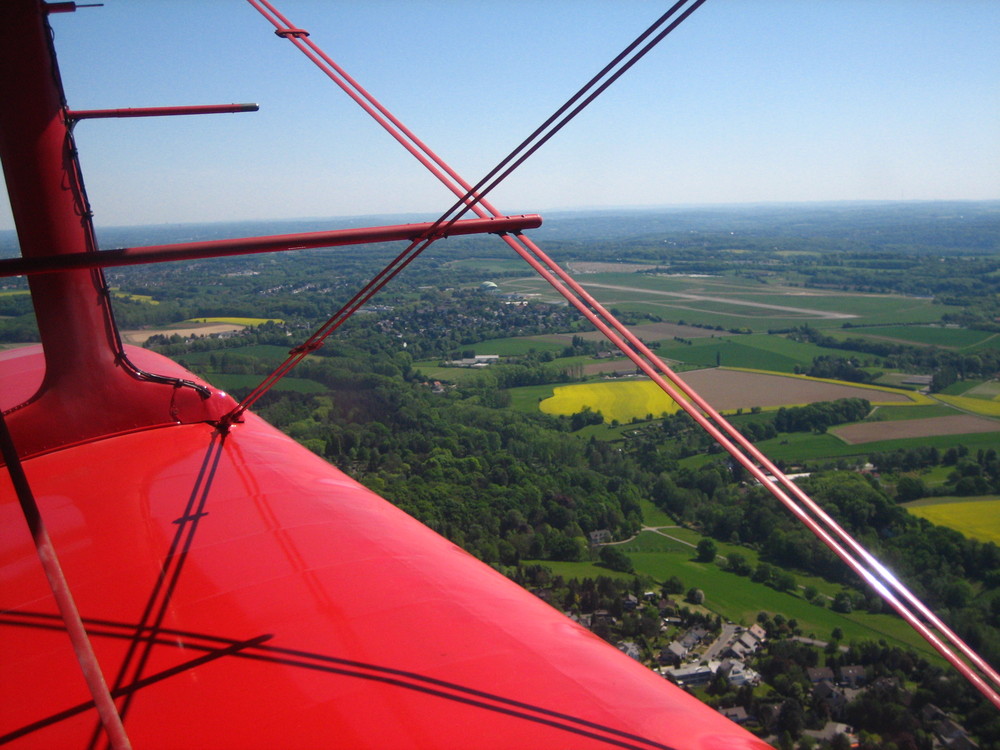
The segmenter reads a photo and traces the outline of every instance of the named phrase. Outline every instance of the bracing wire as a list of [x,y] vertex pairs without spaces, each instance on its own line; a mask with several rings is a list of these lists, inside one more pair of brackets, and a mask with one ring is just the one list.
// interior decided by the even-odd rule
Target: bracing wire
[[[1000,675],[885,567],[724,418],[526,236],[501,235],[503,240],[602,332],[724,448],[727,452],[896,610],[913,627],[995,706],[1000,708],[1000,697],[994,688],[1000,685]],[[276,34],[288,38],[459,198],[434,225],[456,220],[469,209],[481,217],[503,215],[484,198],[508,175],[705,1],[695,0],[671,24],[663,25],[686,4],[680,0],[576,93],[480,181],[472,187],[310,40],[307,33],[294,26],[266,0],[247,0],[277,28]],[[368,299],[433,240],[417,240],[322,328],[322,338],[315,336],[292,352],[297,362],[279,367],[265,383],[272,383],[318,346],[351,312],[339,317],[356,299]],[[634,56],[628,57],[648,38],[653,37]],[[239,406],[237,417],[251,402]]]

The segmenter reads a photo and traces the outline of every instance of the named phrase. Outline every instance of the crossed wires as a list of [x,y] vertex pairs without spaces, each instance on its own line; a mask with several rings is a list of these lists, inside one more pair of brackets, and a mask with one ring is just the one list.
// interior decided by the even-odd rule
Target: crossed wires
[[[881,597],[996,707],[1000,709],[1000,674],[959,637],[882,564],[746,438],[526,236],[501,234],[501,238],[681,407],[742,466]],[[475,185],[471,186],[308,38],[308,32],[294,26],[266,0],[248,0],[276,29],[276,34],[292,42],[346,93],[458,197],[456,202],[439,218],[425,235],[412,243],[302,345],[222,421],[228,427],[269,388],[311,351],[440,235],[440,231],[471,210],[482,218],[503,216],[485,196],[705,1],[679,0]]]
[[[232,424],[269,389],[309,354],[321,346],[325,339],[469,210],[484,218],[501,216],[500,211],[483,199],[495,187],[700,6],[706,0],[695,0],[671,22],[667,23],[689,0],[679,0],[503,159],[474,186],[470,185],[313,42],[308,37],[308,32],[296,27],[267,0],[247,0],[250,4],[275,26],[277,35],[288,39],[459,198],[421,237],[416,239],[332,316],[305,342],[291,351],[290,356],[271,373],[219,422],[224,427]],[[503,234],[507,243],[514,247],[514,240]]]

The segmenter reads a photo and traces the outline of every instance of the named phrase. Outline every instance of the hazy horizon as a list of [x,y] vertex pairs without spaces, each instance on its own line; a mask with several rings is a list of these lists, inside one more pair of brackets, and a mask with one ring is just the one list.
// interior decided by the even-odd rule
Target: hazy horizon
[[[816,2],[710,0],[490,196],[507,213],[814,202],[998,200],[1000,190],[1000,3],[976,0],[951,5],[924,0]],[[449,194],[288,43],[276,39],[269,24],[240,0],[199,3],[178,0],[106,1],[105,7],[51,17],[69,106],[80,109],[259,101],[261,112],[241,115],[83,122],[75,130],[86,182],[99,227],[400,214],[438,215],[453,202]],[[280,9],[471,182],[480,177],[665,9],[639,0],[610,4],[589,0],[494,4],[377,0],[362,5],[280,0]],[[519,22],[510,38],[494,33],[497,17],[505,12]],[[12,227],[6,195],[0,197],[0,229]]]

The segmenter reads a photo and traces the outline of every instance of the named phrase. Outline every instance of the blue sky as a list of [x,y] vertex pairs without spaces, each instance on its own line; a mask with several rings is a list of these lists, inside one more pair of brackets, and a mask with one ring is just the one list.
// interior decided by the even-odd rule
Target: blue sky
[[[510,213],[571,208],[839,200],[1000,199],[1000,2],[985,0],[710,0],[492,195],[499,208]],[[53,17],[69,105],[77,109],[254,101],[262,106],[257,114],[85,122],[76,129],[82,165],[98,225],[115,225],[420,212],[432,218],[452,203],[448,194],[288,43],[275,38],[270,25],[242,0],[104,0],[106,7]],[[277,6],[471,182],[476,180],[668,6],[647,0],[439,1],[409,0],[275,0]],[[0,229],[12,226],[5,193],[0,210]]]

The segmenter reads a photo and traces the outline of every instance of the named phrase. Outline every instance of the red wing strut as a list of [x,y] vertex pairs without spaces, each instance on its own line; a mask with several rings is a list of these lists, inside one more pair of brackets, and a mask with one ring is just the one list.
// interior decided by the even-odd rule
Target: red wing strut
[[[500,237],[605,335],[808,528],[892,606],[916,630],[996,707],[1000,708],[1000,675],[797,485],[724,418],[528,238],[518,233],[517,238],[504,234]],[[444,222],[458,210],[457,217],[470,210],[482,217],[502,215],[484,196],[702,3],[697,0],[631,58],[627,57],[686,3],[678,2],[473,187],[467,183],[316,45],[302,29],[295,27],[266,0],[247,0],[277,28],[275,33],[293,43],[457,196],[457,202],[437,221]],[[359,294],[366,300],[425,248],[413,245],[393,262],[402,264],[392,272],[387,269]],[[351,314],[348,303],[304,347],[316,347]],[[253,393],[227,419],[237,418],[263,391]],[[267,387],[296,363],[290,360],[265,381]],[[299,359],[312,349],[300,348]],[[975,670],[961,658],[971,660]]]

